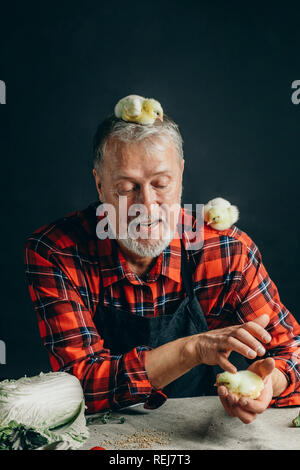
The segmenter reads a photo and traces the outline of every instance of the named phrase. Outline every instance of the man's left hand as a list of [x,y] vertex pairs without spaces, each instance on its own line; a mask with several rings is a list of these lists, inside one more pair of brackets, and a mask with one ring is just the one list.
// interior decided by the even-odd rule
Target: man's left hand
[[261,376],[264,382],[264,388],[258,398],[254,400],[247,397],[243,397],[239,398],[236,394],[230,393],[225,386],[218,386],[218,393],[221,401],[225,409],[230,416],[239,418],[243,423],[248,424],[252,422],[256,418],[257,414],[264,412],[268,407],[273,395],[273,388],[271,375],[275,367],[275,361],[271,358],[268,358],[256,361],[247,369]]

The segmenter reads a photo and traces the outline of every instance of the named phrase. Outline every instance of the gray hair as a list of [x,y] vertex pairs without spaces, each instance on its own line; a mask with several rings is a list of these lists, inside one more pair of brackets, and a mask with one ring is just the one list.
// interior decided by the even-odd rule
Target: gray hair
[[147,152],[147,147],[162,150],[162,146],[159,144],[158,140],[168,144],[171,140],[175,146],[179,159],[182,160],[184,156],[183,151],[183,140],[177,124],[164,113],[163,121],[157,120],[152,125],[143,125],[131,122],[127,122],[112,115],[107,117],[98,127],[93,142],[93,147],[94,167],[99,175],[101,174],[101,169],[106,148],[109,139],[114,138],[119,141],[129,143],[137,141],[142,141],[147,143],[146,150]]

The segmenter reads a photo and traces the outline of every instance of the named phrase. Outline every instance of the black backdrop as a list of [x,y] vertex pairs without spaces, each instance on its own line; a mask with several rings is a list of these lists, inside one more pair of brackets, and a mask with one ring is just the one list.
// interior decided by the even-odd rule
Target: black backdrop
[[87,0],[79,2],[1,2],[0,55],[0,79],[5,81],[7,89],[7,104],[0,106],[1,200],[1,300],[0,337],[6,344],[6,365],[0,366],[0,376],[10,378],[33,374],[50,369],[47,353],[41,344],[34,310],[29,297],[23,269],[23,249],[26,238],[33,230],[97,199],[92,173],[91,140],[97,124],[112,111],[117,100],[130,93],[153,97],[161,102],[166,112],[179,124],[184,139],[185,165],[183,203],[204,203],[216,196],[225,197],[240,208],[241,215],[237,225],[254,239],[263,255],[263,261],[287,308],[300,320],[299,281],[299,143],[300,106],[291,102],[291,83],[300,78],[299,8],[289,2],[278,8],[270,2],[179,2],[105,2]]

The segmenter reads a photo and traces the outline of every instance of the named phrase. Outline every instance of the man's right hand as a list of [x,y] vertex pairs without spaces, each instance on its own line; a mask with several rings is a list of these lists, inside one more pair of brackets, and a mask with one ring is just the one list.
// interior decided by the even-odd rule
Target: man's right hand
[[219,365],[224,370],[232,373],[236,373],[236,368],[232,365],[228,359],[231,352],[235,351],[249,359],[255,359],[255,357],[264,355],[266,351],[262,343],[269,343],[272,338],[265,328],[269,322],[269,316],[265,314],[256,319],[239,325],[235,325],[223,328],[212,330],[192,336],[186,346],[188,352],[191,358],[195,360],[195,364]]
[[265,353],[265,349],[261,344],[270,342],[271,338],[265,328],[269,322],[269,315],[262,315],[255,320],[242,324],[208,331],[175,340],[153,349],[145,352],[145,368],[152,386],[156,388],[163,388],[198,364],[219,365],[223,370],[234,373],[236,372],[236,368],[229,362],[228,358],[231,352],[235,351],[250,359],[254,359],[257,356],[263,356]]

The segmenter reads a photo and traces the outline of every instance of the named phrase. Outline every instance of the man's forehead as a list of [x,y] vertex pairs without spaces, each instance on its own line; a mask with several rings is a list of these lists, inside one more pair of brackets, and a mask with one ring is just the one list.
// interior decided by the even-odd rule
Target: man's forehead
[[151,151],[155,152],[159,149],[162,151],[175,151],[175,144],[171,139],[167,138],[161,138],[158,136],[153,136],[150,138],[146,138],[141,140],[123,141],[115,137],[108,139],[106,146],[107,153],[119,154],[123,154],[139,152],[143,152],[143,154],[146,149],[150,153]]
[[[170,168],[169,166],[165,166],[162,170],[153,172],[151,172],[151,177],[160,176],[160,175],[173,176],[172,171],[171,173]],[[117,180],[118,179],[132,179],[133,176],[135,176],[131,174],[131,172],[122,171],[122,172],[115,173],[113,176],[113,179]]]
[[177,158],[175,146],[174,146],[173,142],[165,141],[159,141],[157,146],[156,144],[141,141],[131,142],[124,142],[114,139],[114,141],[108,143],[105,154],[105,163],[114,166],[124,166],[124,170],[130,166],[131,162],[133,167],[139,164],[145,164],[147,162],[153,165],[153,159],[155,159],[155,166],[156,172],[163,172],[168,170],[174,158],[174,163]]

